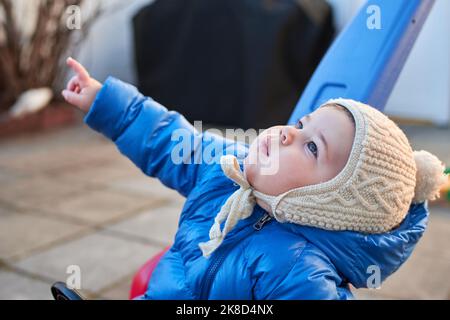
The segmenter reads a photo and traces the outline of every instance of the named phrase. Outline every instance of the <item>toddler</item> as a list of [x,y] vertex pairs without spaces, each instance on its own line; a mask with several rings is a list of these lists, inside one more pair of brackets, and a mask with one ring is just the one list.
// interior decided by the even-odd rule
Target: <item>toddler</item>
[[[69,57],[67,63],[76,73],[62,93],[66,100],[86,113],[85,123],[115,142],[119,150],[138,166],[147,175],[159,178],[163,184],[178,191],[186,198],[173,244],[164,255],[155,269],[143,299],[352,299],[349,283],[356,287],[378,287],[385,278],[397,270],[409,256],[425,229],[427,218],[426,201],[434,199],[445,181],[444,166],[436,157],[425,151],[413,152],[405,135],[393,122],[374,108],[352,100],[342,99],[331,100],[300,120],[295,126],[274,126],[262,132],[249,147],[208,133],[197,132],[179,113],[168,110],[150,98],[143,96],[132,86],[110,77],[101,85],[77,62]],[[171,157],[173,148],[179,142],[172,140],[172,132],[180,129],[187,130],[195,143],[191,153],[182,156],[186,160],[192,160],[196,148],[203,147],[221,151],[220,164],[185,162],[175,164]]]

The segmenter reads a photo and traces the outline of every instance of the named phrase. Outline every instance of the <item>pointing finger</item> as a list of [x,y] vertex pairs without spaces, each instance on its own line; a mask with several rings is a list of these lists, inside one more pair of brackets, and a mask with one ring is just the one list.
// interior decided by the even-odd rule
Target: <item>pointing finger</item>
[[72,68],[72,69],[79,77],[80,82],[83,82],[89,80],[90,77],[88,72],[87,71],[79,62],[74,59],[70,57],[67,60],[67,65]]

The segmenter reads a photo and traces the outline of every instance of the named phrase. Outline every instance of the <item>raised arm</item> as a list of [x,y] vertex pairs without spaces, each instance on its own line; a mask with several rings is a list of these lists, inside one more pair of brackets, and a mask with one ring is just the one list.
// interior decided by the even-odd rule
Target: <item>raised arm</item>
[[84,120],[91,128],[103,134],[114,142],[122,154],[126,156],[147,175],[158,178],[165,185],[176,190],[186,197],[196,184],[212,166],[200,159],[193,158],[202,156],[201,152],[206,148],[215,149],[218,156],[229,143],[225,143],[222,138],[198,132],[193,127],[183,116],[176,112],[170,111],[152,99],[139,93],[136,88],[110,76],[102,85],[96,80],[91,78],[86,70],[75,60],[69,59],[68,64],[77,74],[69,81],[67,89],[62,92],[66,100],[87,113]]

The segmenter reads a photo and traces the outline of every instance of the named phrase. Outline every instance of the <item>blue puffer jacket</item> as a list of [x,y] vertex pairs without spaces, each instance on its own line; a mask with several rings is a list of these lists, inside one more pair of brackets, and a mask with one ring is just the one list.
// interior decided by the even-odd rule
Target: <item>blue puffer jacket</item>
[[[214,156],[231,152],[238,155],[241,163],[248,147],[211,134],[197,132],[179,113],[168,110],[153,100],[142,95],[132,86],[113,78],[108,78],[85,119],[88,125],[114,141],[120,151],[132,161],[147,175],[158,178],[166,186],[175,189],[187,198],[180,216],[178,229],[172,247],[163,257],[154,271],[146,293],[142,298],[151,299],[353,299],[348,283],[358,288],[376,283],[378,269],[381,281],[396,271],[409,256],[426,227],[428,212],[424,204],[411,206],[409,214],[400,226],[392,232],[379,235],[368,235],[352,232],[334,232],[287,223],[281,224],[274,220],[266,221],[267,213],[258,205],[251,216],[239,222],[209,259],[203,257],[197,244],[208,240],[208,234],[214,218],[226,200],[238,187],[223,174],[219,164],[198,163],[202,151],[212,152],[219,150]],[[181,141],[172,138],[172,134],[177,128],[187,132],[193,146],[192,151],[183,155],[183,162],[176,164],[171,159],[172,149]]]

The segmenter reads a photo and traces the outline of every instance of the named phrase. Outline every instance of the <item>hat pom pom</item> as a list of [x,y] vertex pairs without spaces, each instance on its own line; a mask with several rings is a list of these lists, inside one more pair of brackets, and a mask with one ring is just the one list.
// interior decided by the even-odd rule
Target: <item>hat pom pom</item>
[[439,193],[440,189],[448,180],[447,176],[444,173],[445,167],[441,161],[434,155],[426,151],[423,150],[419,151],[414,151],[414,157],[416,165],[416,179],[415,194],[412,203],[419,203],[428,200],[433,200],[439,197]]

